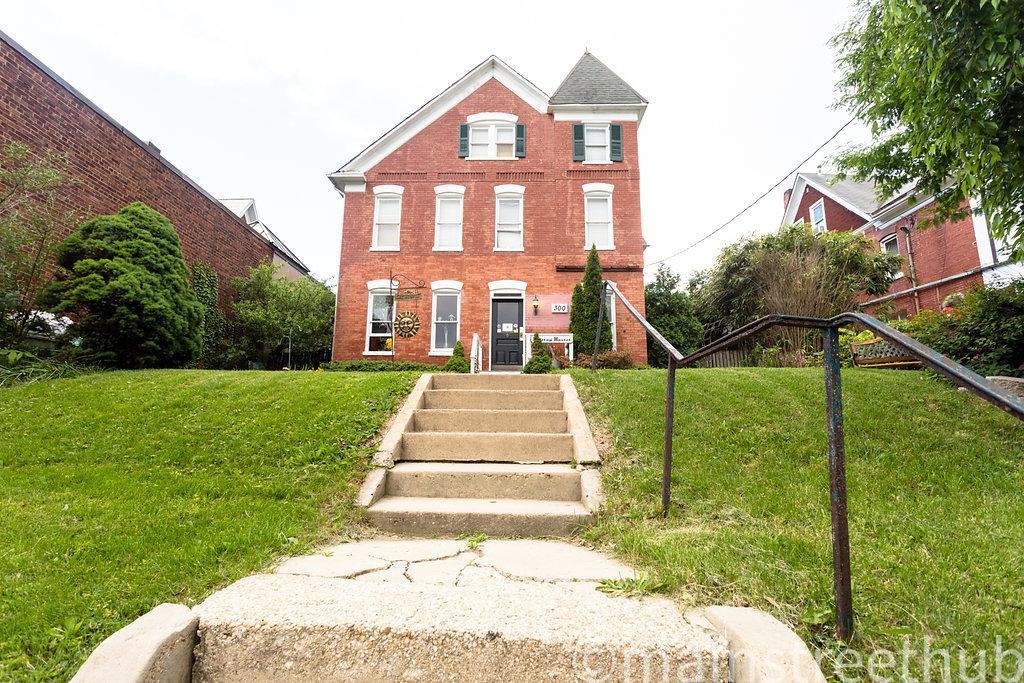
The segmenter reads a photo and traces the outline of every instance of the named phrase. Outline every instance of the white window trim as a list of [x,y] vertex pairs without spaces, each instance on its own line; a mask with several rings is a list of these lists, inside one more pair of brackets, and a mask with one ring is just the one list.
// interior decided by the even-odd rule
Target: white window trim
[[[828,231],[825,208],[824,201],[824,196],[810,206],[808,214],[809,222],[815,235],[819,235]],[[814,209],[819,206],[821,207],[822,220],[821,223],[821,229],[819,230],[814,221]]]
[[[435,227],[433,251],[440,252],[459,252],[463,251],[463,242],[465,215],[464,214],[464,199],[465,187],[460,185],[447,184],[435,186]],[[459,244],[458,247],[441,247],[438,243],[438,231],[440,215],[440,207],[442,199],[453,199],[455,198],[459,199],[462,216],[460,222]]]
[[[519,159],[515,153],[515,135],[518,119],[516,115],[494,112],[487,112],[471,115],[467,118],[469,141],[469,148],[466,160],[501,161],[514,161]],[[496,152],[497,138],[496,130],[498,126],[508,126],[511,125],[513,132],[513,155],[509,157],[499,157]],[[474,127],[481,128],[486,126],[488,130],[488,154],[484,156],[473,156],[472,131]]]
[[[610,154],[611,145],[610,126],[610,122],[605,122],[586,122],[582,124],[584,127],[584,157],[583,164],[598,165],[602,164],[609,165],[613,163]],[[586,134],[588,127],[593,129],[602,128],[605,130],[605,160],[586,161]]]
[[388,279],[367,282],[368,294],[365,330],[364,349],[362,356],[394,356],[394,323],[396,315],[396,306],[393,299],[391,308],[392,316],[391,322],[392,326],[392,351],[369,351],[369,345],[372,322],[373,299],[375,295],[389,295],[394,296],[394,292],[399,283],[393,280],[389,285]]
[[[608,316],[608,321],[611,329],[612,345],[612,350],[617,351],[617,338],[616,315],[616,300],[617,298],[612,290],[608,287],[607,292],[607,296],[609,296],[611,301],[610,306],[606,307],[606,312]],[[616,285],[618,284],[609,280],[612,284]]]
[[[525,206],[524,194],[526,189],[523,185],[509,184],[495,186],[495,220],[494,247],[493,251],[498,252],[521,252],[525,251],[525,226],[524,222]],[[500,199],[519,199],[519,220],[521,240],[521,246],[518,248],[499,248],[498,243],[499,213]]]
[[438,295],[453,295],[457,296],[456,313],[456,340],[461,339],[461,306],[463,283],[455,280],[440,280],[431,282],[432,296],[432,305],[430,323],[430,347],[429,356],[451,356],[454,349],[436,349],[436,330],[435,326],[436,318],[437,299]]
[[[375,196],[371,244],[370,251],[400,251],[401,233],[402,197],[405,187],[397,185],[378,185],[373,188],[373,192]],[[395,198],[397,197],[399,201],[398,224],[398,244],[392,247],[378,245],[378,232],[379,198]]]
[[[885,247],[886,243],[895,242],[897,249],[896,254],[902,257],[902,253],[900,249],[898,233],[893,233],[883,238],[879,241],[879,248],[882,253],[887,253]],[[894,275],[894,279],[898,279],[904,277],[904,272],[901,270]]]
[[585,238],[584,251],[589,251],[591,244],[589,233],[587,210],[587,199],[607,197],[608,201],[609,231],[609,242],[608,246],[600,246],[594,245],[598,251],[610,251],[615,250],[614,235],[613,202],[612,197],[614,185],[606,183],[589,183],[582,186],[584,197],[584,228]]

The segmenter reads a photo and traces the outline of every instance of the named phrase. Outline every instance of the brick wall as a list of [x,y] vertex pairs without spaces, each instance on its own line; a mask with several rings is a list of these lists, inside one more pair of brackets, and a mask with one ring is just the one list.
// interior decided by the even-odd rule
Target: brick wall
[[[868,222],[865,218],[843,206],[829,197],[825,197],[824,203],[826,226],[829,231],[835,231],[844,232],[856,229]],[[807,222],[811,224],[810,213],[810,207],[823,197],[823,194],[811,185],[807,185],[794,218],[793,223]]]
[[[895,233],[904,260],[903,275],[890,288],[889,292],[894,293],[910,289],[912,285],[908,260],[908,235],[901,228],[906,227],[910,229],[909,239],[916,271],[918,286],[972,270],[980,266],[977,243],[974,231],[973,218],[969,215],[961,220],[921,230],[916,228],[927,215],[933,205],[929,204],[914,213],[882,229],[869,228],[863,233],[877,243]],[[963,292],[981,285],[983,281],[982,274],[975,274],[951,282],[919,290],[916,295],[909,293],[891,300],[897,311],[905,315],[913,315],[920,309],[940,309],[945,298],[952,293]]]
[[[567,301],[582,272],[555,272],[558,265],[582,266],[585,262],[583,184],[594,182],[611,183],[615,251],[600,251],[602,266],[643,266],[643,239],[641,233],[636,123],[623,122],[623,162],[604,165],[585,165],[571,160],[571,122],[557,122],[549,115],[538,112],[493,78],[367,172],[367,192],[346,194],[340,269],[334,355],[336,360],[361,357],[365,347],[368,280],[387,279],[389,270],[427,283],[419,299],[399,300],[397,312],[416,311],[423,327],[413,339],[396,339],[396,358],[443,363],[444,358],[430,357],[431,280],[457,280],[463,282],[460,337],[468,349],[473,332],[479,333],[485,346],[489,341],[490,280],[527,281],[525,301],[526,331],[568,331],[568,315],[550,313],[550,303]],[[482,112],[514,113],[526,127],[526,158],[504,161],[469,161],[458,157],[458,125],[469,115]],[[524,252],[494,253],[495,186],[512,183],[524,186]],[[400,252],[370,252],[374,203],[373,186],[380,184],[403,185]],[[442,184],[464,185],[463,252],[434,252],[435,186]],[[642,328],[619,306],[617,312],[617,342],[620,350],[628,350],[637,363],[646,363],[646,342]],[[644,309],[642,272],[607,273],[642,313]],[[535,295],[541,302],[541,315],[533,316],[531,302]]]
[[89,216],[114,213],[129,202],[142,201],[168,217],[178,232],[187,262],[202,261],[212,266],[220,276],[222,306],[228,304],[231,277],[247,273],[249,268],[272,257],[272,247],[220,205],[173,171],[159,159],[73,94],[8,42],[0,35],[0,146],[16,141],[30,145],[34,151],[52,150],[68,157],[72,174],[80,183],[60,198],[64,208],[76,210]]

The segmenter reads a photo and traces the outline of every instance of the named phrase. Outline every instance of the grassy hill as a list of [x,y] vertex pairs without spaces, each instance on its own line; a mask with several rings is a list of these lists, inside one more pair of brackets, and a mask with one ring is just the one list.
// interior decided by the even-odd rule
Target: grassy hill
[[[671,518],[659,519],[665,371],[572,371],[592,421],[606,428],[615,447],[603,471],[609,509],[587,536],[658,576],[686,604],[746,604],[766,610],[797,629],[813,648],[824,650],[826,669],[833,667],[838,645],[831,635],[834,626],[823,381],[821,369],[687,369],[678,373]],[[865,657],[878,647],[900,652],[903,637],[920,653],[928,636],[932,648],[949,648],[956,668],[957,647],[968,651],[969,662],[977,662],[977,650],[988,649],[990,672],[997,635],[1005,648],[1024,646],[1024,496],[1024,425],[981,400],[917,372],[843,370],[847,460],[856,638],[852,646]]]
[[414,373],[289,373],[182,371],[110,372],[0,390],[0,606],[0,678],[67,679],[101,639],[162,601],[196,603],[215,588],[259,569],[280,554],[300,552],[351,522],[350,499],[366,468],[369,442],[418,376]]

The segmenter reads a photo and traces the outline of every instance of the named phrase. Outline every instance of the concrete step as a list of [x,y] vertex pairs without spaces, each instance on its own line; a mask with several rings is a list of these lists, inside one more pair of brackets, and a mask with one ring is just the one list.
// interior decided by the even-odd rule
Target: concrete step
[[[647,596],[641,600],[608,595],[594,589],[595,582],[522,578],[511,579],[487,567],[460,566],[476,557],[473,553],[431,563],[409,563],[408,579],[401,574],[402,563],[391,563],[396,580],[372,572],[356,578],[273,573],[248,577],[213,595],[197,607],[199,636],[192,679],[198,682],[307,681],[472,681],[476,683],[522,683],[527,681],[640,680],[728,681],[729,643],[716,630],[690,621],[667,597]],[[522,542],[532,547],[512,550],[515,555],[528,555],[544,568],[556,569],[567,563],[537,552],[537,542]],[[435,576],[443,563],[461,563],[447,583],[426,583],[421,574]],[[817,680],[780,676],[774,680]]]
[[419,409],[414,411],[413,430],[420,432],[501,432],[566,433],[567,417],[565,410],[484,410],[462,409]]
[[401,460],[406,461],[535,462],[569,462],[574,458],[573,439],[571,434],[546,434],[499,432],[407,432],[402,435]]
[[368,515],[374,526],[390,532],[429,536],[469,534],[481,532],[494,536],[570,536],[578,527],[592,523],[592,513],[579,501],[562,501],[494,498],[456,498],[385,496],[368,508]]
[[424,392],[424,409],[476,409],[499,410],[563,410],[563,395],[562,391],[542,390],[528,390],[430,389]]
[[400,462],[386,474],[385,495],[409,497],[486,498],[581,501],[581,473],[570,466],[561,464],[534,464],[418,462]]
[[505,374],[444,374],[440,373],[434,375],[432,389],[476,389],[499,390],[558,390],[560,379],[558,375],[527,375]]

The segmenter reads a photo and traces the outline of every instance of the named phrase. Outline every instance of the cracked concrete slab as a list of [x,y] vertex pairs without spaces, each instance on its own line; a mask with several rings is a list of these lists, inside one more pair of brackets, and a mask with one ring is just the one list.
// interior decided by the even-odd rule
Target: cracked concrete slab
[[514,577],[546,581],[595,581],[620,578],[635,578],[635,570],[592,550],[559,541],[531,540],[489,540],[482,545],[482,557],[476,564],[480,566],[489,566],[504,574]]
[[351,578],[366,573],[386,569],[390,566],[391,561],[367,555],[353,555],[342,553],[335,554],[329,551],[321,554],[289,558],[278,567],[276,572],[280,574],[292,574],[327,577],[344,578]]
[[405,574],[409,580],[415,583],[430,584],[441,584],[456,585],[460,574],[465,568],[478,559],[477,552],[467,551],[452,557],[409,564]]

